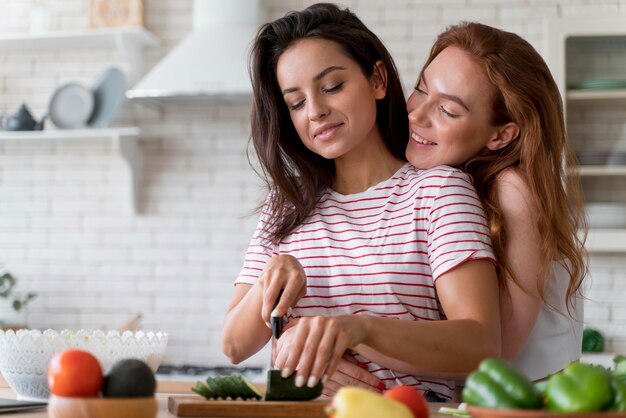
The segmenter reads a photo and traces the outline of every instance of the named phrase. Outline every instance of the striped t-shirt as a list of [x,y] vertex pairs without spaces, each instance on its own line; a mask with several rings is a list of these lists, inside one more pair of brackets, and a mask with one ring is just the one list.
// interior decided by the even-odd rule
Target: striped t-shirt
[[[434,283],[438,277],[468,260],[487,259],[495,263],[485,216],[470,177],[462,171],[445,166],[421,171],[407,163],[389,179],[357,194],[342,195],[330,189],[325,191],[309,217],[277,245],[268,244],[267,228],[271,213],[264,209],[245,256],[244,266],[235,283],[253,284],[261,273],[267,260],[274,254],[290,254],[298,259],[307,275],[307,293],[292,310],[291,317],[324,315],[357,314],[395,318],[405,320],[439,320],[446,319],[437,298]],[[450,399],[454,383],[440,379],[421,378],[390,370],[353,353],[357,361],[367,364],[366,368],[384,382],[388,388],[401,384],[414,386],[422,391],[432,390],[445,399]]]

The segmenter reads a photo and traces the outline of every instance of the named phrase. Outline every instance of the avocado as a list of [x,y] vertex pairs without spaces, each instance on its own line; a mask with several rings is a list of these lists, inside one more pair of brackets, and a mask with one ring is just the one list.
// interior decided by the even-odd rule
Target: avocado
[[138,359],[129,358],[116,362],[106,374],[102,391],[103,397],[153,397],[156,387],[156,381],[153,373],[149,366],[144,362]]

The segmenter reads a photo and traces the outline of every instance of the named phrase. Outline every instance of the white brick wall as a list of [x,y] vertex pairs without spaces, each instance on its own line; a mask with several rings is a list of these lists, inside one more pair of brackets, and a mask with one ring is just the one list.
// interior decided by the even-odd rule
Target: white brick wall
[[[107,144],[32,144],[0,143],[0,258],[19,279],[19,290],[39,293],[28,311],[29,326],[41,328],[114,328],[138,312],[144,313],[143,329],[163,329],[171,335],[166,361],[223,364],[227,362],[219,349],[220,327],[235,278],[256,219],[248,216],[262,196],[262,186],[246,160],[248,113],[246,106],[168,109],[164,112],[138,111],[125,105],[124,124],[135,123],[142,128],[144,167],[140,194],[143,213],[135,216],[126,214],[128,188],[125,165]],[[522,34],[541,51],[543,37],[541,23],[542,16],[588,16],[599,13],[626,14],[626,0],[506,0],[399,0],[376,3],[354,0],[341,2],[354,10],[388,45],[398,63],[406,90],[410,90],[435,35],[448,24],[473,19]],[[117,52],[97,49],[57,52],[0,52],[0,110],[13,111],[25,101],[37,117],[41,116],[55,87],[68,80],[90,84],[102,70],[113,63],[128,69]],[[587,322],[607,332],[610,349],[626,352],[626,309],[620,306],[626,295],[626,262],[621,254],[592,255],[592,281],[587,306]],[[163,49],[148,52],[146,62],[153,63],[188,33],[191,26],[191,1],[145,0],[146,26],[164,42]],[[40,0],[52,13],[51,30],[80,29],[88,26],[85,0]],[[32,0],[0,0],[0,32],[27,32]],[[578,115],[582,130],[624,132],[624,111],[615,110],[611,127],[595,113]],[[313,2],[309,1],[264,0],[266,17],[273,18]],[[14,313],[0,299],[0,319],[17,320]],[[267,361],[267,350],[247,362],[264,366]],[[624,193],[625,182],[617,179],[616,193]]]

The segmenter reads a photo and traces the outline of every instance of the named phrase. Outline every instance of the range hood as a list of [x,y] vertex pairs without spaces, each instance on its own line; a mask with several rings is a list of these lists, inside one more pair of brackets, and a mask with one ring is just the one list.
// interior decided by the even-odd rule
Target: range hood
[[164,104],[184,105],[189,104],[218,105],[241,104],[249,103],[251,99],[251,86],[247,66],[247,61],[251,45],[259,26],[259,0],[193,0],[193,31],[158,63],[136,84],[126,92],[126,98],[155,101]]

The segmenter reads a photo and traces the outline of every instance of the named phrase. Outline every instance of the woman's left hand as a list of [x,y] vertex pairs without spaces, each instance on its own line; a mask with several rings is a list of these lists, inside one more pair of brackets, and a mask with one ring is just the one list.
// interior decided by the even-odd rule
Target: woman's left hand
[[325,381],[328,377],[334,374],[343,355],[346,350],[359,344],[364,340],[366,335],[365,316],[351,315],[301,317],[293,327],[287,330],[279,340],[278,351],[275,361],[275,367],[283,369],[283,376],[289,376],[295,369],[297,373],[296,380],[296,386],[315,386],[321,378]]
[[386,385],[374,375],[357,363],[353,356],[345,353],[340,360],[334,374],[330,376],[324,384],[322,395],[332,397],[342,386],[353,386],[362,387],[371,391],[381,393]]

